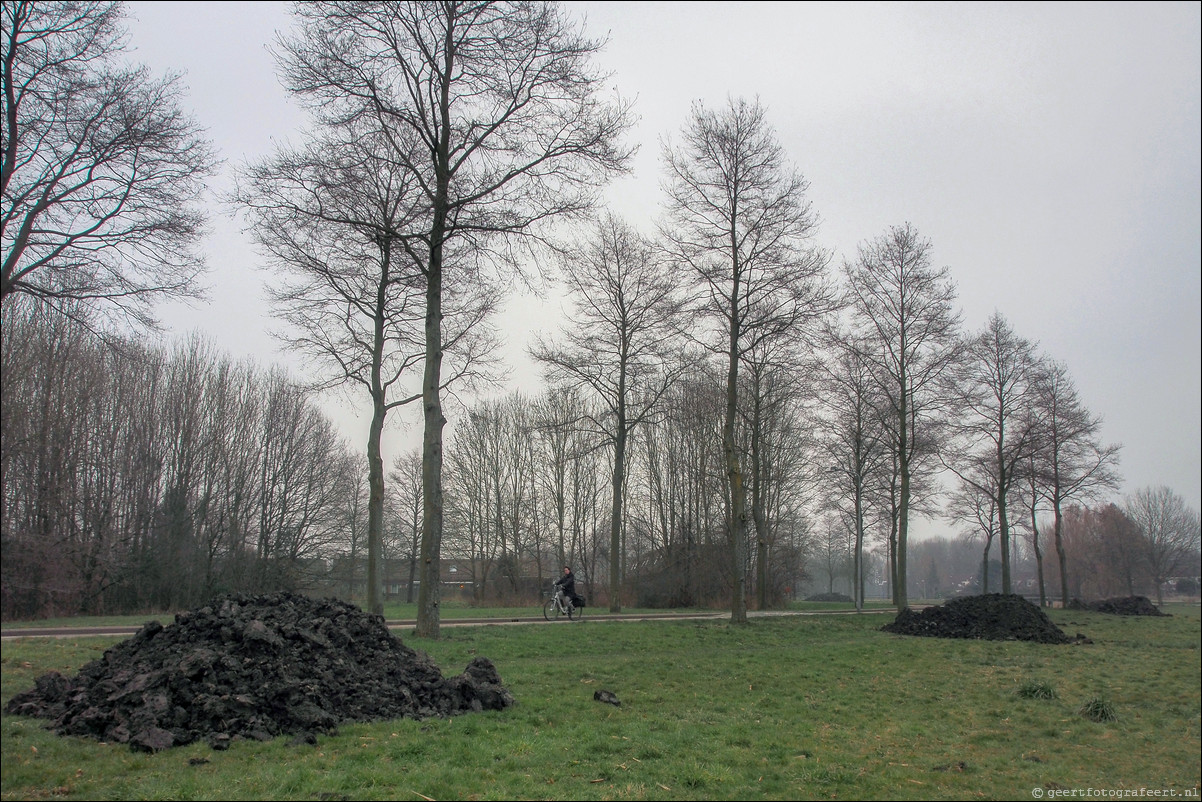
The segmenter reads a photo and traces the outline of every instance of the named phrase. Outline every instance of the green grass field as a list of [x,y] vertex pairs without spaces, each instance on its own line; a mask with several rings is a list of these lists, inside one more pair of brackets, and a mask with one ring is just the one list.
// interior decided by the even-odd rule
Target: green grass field
[[[448,675],[460,672],[475,654],[491,658],[518,702],[509,710],[427,721],[402,720],[345,726],[315,746],[239,741],[222,753],[198,744],[153,754],[133,753],[127,747],[54,736],[41,720],[4,716],[2,723],[2,799],[414,799],[1031,799],[1036,788],[1047,798],[1089,790],[1197,798],[1200,780],[1200,620],[1198,607],[1181,606],[1171,618],[1129,618],[1077,611],[1049,610],[1050,617],[1069,634],[1085,633],[1094,643],[1068,646],[901,637],[878,631],[892,614],[765,617],[735,628],[725,620],[635,622],[591,620],[576,624],[447,627],[437,642],[401,634],[407,644],[428,652]],[[3,643],[0,697],[5,702],[51,668],[72,674],[116,640],[24,638]],[[620,708],[592,700],[598,688],[616,693]]]

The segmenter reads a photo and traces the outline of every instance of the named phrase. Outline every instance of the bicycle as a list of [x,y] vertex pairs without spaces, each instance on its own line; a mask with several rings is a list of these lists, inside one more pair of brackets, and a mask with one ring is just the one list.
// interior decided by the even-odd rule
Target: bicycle
[[543,613],[546,621],[553,621],[565,615],[570,621],[581,621],[583,617],[583,608],[575,605],[566,596],[561,587],[556,586],[553,590],[551,595],[543,605]]

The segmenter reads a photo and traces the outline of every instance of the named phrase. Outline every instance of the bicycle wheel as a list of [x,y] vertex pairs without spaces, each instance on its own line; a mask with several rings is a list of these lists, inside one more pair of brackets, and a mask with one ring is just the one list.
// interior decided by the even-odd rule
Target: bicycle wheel
[[543,609],[544,618],[548,621],[553,621],[559,615],[554,599],[548,599],[545,603]]
[[575,604],[569,603],[567,613],[569,620],[578,621],[582,620],[583,616],[583,608],[576,606]]

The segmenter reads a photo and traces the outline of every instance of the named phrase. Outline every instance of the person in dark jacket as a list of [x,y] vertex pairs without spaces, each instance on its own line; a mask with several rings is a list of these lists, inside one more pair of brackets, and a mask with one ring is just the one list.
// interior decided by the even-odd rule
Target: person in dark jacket
[[570,566],[564,566],[563,571],[563,575],[553,583],[557,587],[561,587],[565,595],[570,599],[574,606],[579,607],[584,607],[584,600],[576,594],[575,587],[575,578]]

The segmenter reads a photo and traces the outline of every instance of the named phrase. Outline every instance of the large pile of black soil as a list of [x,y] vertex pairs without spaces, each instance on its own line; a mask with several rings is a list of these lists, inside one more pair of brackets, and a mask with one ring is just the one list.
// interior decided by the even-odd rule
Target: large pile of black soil
[[427,655],[407,647],[386,628],[383,619],[344,602],[282,593],[258,596],[238,595],[221,597],[200,608],[178,615],[170,626],[149,622],[137,635],[106,651],[102,658],[88,664],[72,679],[53,671],[37,679],[34,688],[11,699],[5,713],[48,718],[55,732],[129,744],[132,748],[153,751],[203,740],[220,750],[236,738],[268,739],[289,733],[312,741],[317,733],[332,733],[339,723],[409,717],[418,719],[509,707],[514,701],[490,660],[477,656],[460,676],[445,678]]
[[1169,616],[1158,608],[1145,596],[1130,596],[1097,601],[1087,604],[1088,608],[1094,611],[1116,615],[1133,616]]
[[951,600],[941,605],[918,610],[903,609],[893,622],[882,627],[883,631],[906,635],[933,637],[996,640],[1019,640],[1053,644],[1063,644],[1073,642],[1081,638],[1071,638],[1062,631],[1035,605],[1020,596],[1007,594],[987,594]]

